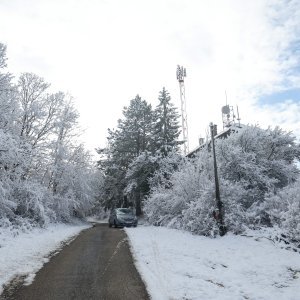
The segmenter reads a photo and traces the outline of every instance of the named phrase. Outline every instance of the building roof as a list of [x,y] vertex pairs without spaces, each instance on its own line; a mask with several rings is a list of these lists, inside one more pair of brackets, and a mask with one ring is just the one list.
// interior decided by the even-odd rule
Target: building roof
[[[218,134],[217,133],[214,137],[215,139],[226,138],[232,133],[237,132],[237,131],[245,126],[241,124],[234,124],[232,125],[231,125],[224,130]],[[201,150],[206,146],[210,147],[209,146],[211,142],[211,140],[209,139],[191,151],[186,155],[186,157],[191,158],[193,157]]]

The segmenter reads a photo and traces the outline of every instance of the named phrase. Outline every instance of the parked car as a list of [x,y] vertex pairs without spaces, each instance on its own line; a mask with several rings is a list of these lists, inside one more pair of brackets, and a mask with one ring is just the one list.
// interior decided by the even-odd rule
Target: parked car
[[112,227],[113,224],[116,227],[125,227],[123,226],[129,227],[133,226],[136,227],[138,222],[137,218],[134,214],[133,210],[129,208],[117,208],[112,210],[110,215],[109,218],[109,222],[108,220],[109,227]]

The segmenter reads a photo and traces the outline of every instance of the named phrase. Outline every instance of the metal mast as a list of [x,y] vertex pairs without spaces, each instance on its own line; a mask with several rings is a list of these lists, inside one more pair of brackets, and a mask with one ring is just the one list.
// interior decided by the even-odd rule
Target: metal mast
[[177,65],[177,79],[179,83],[180,91],[181,106],[182,124],[182,131],[184,144],[183,145],[184,155],[187,155],[189,151],[188,131],[187,117],[186,104],[185,94],[184,77],[186,77],[186,69],[181,66]]

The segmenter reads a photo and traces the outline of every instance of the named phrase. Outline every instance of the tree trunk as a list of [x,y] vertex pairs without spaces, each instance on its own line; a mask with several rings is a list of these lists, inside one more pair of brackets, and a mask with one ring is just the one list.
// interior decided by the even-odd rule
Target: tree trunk
[[135,202],[136,210],[136,214],[137,216],[141,216],[143,214],[141,206],[141,196],[139,192],[137,192],[135,196]]

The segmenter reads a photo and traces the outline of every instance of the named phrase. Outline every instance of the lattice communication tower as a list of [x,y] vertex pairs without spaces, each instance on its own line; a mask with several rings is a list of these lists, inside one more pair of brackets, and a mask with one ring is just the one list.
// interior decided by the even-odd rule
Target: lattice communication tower
[[182,122],[182,128],[183,140],[184,142],[183,147],[184,155],[187,155],[189,151],[188,131],[187,116],[186,105],[185,92],[184,77],[186,77],[186,69],[181,66],[178,65],[176,75],[177,73],[177,79],[179,83],[180,89],[181,108]]

